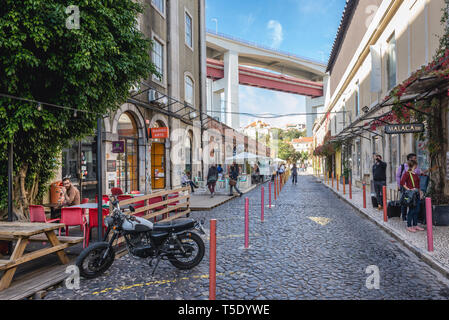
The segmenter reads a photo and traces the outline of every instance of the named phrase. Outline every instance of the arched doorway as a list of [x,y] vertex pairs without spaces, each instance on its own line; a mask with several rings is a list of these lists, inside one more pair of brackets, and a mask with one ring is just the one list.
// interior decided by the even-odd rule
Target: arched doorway
[[123,112],[119,118],[117,131],[119,136],[119,140],[124,142],[124,153],[118,154],[117,160],[118,182],[118,186],[124,193],[139,190],[139,170],[138,147],[138,129],[134,117],[128,112]]
[[[166,173],[165,147],[165,143],[164,139],[153,139],[151,150],[151,171],[152,189],[165,189],[166,185],[166,179],[165,171]],[[153,128],[157,128],[166,127],[164,123],[158,120],[154,123]]]

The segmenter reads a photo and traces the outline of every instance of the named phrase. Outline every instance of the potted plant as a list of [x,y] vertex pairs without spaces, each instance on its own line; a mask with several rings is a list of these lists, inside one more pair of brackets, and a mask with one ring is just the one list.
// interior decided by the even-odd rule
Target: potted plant
[[348,161],[344,161],[346,162],[343,162],[343,167],[342,176],[340,178],[340,182],[343,183],[343,176],[345,180],[345,184],[349,184],[349,179],[351,175],[351,169],[349,167]]

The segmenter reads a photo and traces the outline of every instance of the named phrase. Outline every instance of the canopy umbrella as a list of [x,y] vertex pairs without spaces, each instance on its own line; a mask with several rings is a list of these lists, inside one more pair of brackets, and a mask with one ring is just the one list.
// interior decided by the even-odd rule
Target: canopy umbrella
[[272,160],[274,161],[272,162],[286,162],[286,160],[278,158],[276,158]]
[[264,159],[268,157],[257,155],[252,153],[246,152],[242,152],[242,153],[235,155],[236,156],[225,158],[226,162],[230,162],[238,160],[253,160]]

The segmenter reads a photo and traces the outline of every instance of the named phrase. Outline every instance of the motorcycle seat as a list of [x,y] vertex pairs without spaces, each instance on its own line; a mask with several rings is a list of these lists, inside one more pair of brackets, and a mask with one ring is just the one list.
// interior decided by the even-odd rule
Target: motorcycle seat
[[193,228],[195,224],[195,220],[190,218],[181,218],[172,221],[164,222],[158,222],[153,225],[153,231],[166,232],[179,232],[185,230],[187,230]]

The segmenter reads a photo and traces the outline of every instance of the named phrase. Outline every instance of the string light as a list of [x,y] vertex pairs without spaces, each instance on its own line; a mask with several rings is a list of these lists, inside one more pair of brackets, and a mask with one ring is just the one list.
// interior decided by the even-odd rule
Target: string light
[[39,111],[43,110],[42,109],[41,103],[38,103],[37,110]]

